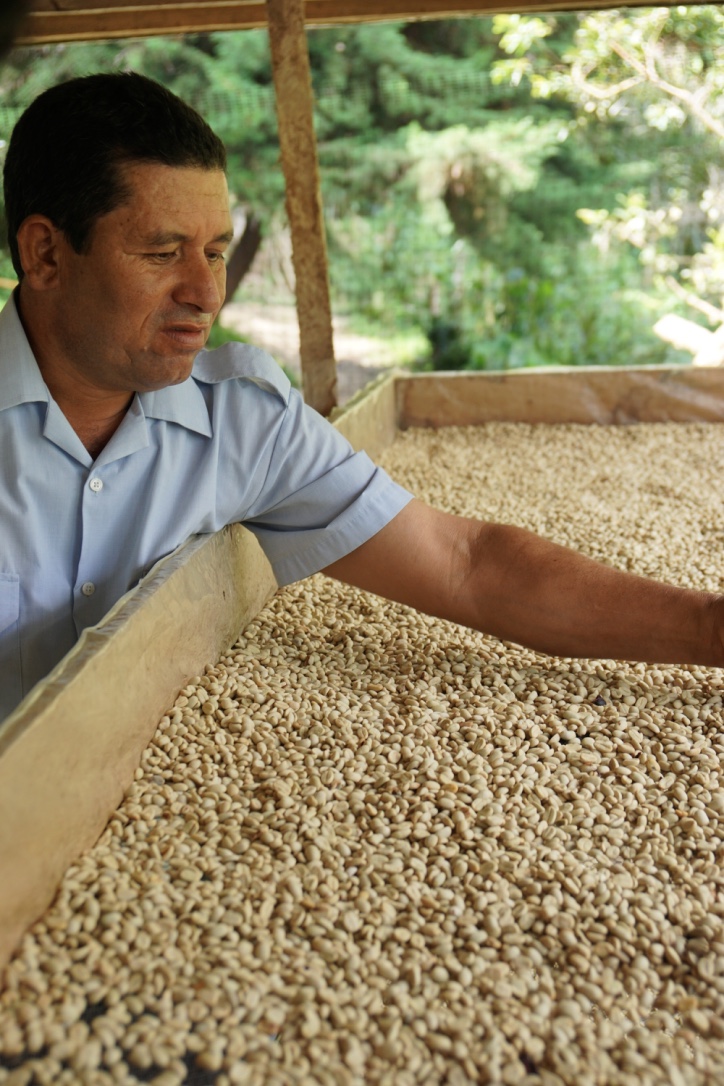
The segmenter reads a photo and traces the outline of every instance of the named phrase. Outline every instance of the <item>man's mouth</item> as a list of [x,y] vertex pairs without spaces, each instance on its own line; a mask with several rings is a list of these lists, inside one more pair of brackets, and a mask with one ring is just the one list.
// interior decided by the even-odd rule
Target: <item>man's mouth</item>
[[201,325],[192,323],[177,323],[163,327],[163,333],[181,347],[192,349],[199,349],[204,346],[208,337],[210,326],[206,324]]

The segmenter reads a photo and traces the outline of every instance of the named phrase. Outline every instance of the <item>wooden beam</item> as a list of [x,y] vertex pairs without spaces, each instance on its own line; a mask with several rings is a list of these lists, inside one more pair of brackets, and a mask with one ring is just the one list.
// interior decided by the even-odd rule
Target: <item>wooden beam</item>
[[[110,0],[35,0],[17,39],[17,45],[36,45],[75,40],[95,40],[111,38],[257,28],[267,26],[267,6],[255,0],[203,0],[197,3],[160,3],[156,0],[136,0],[132,3]],[[620,7],[620,3],[597,0],[307,0],[304,11],[306,25],[313,26],[393,20],[418,20],[511,13],[602,9]],[[630,0],[628,7],[646,6],[647,0]]]
[[627,424],[641,422],[724,422],[724,369],[701,369],[684,366],[648,367],[597,367],[525,370],[502,373],[439,373],[403,376],[396,381],[399,428],[479,425],[491,421],[539,423]]
[[90,8],[73,8],[33,11],[25,20],[16,41],[16,45],[36,45],[57,43],[66,41],[97,40],[158,35],[170,35],[221,30],[234,30],[266,27],[267,21],[265,3],[231,3],[220,1],[201,4],[129,4],[107,5]]
[[336,404],[337,377],[335,361],[326,246],[313,115],[313,97],[305,26],[303,0],[268,0],[269,31],[281,155],[286,187],[286,206],[291,229],[296,298],[300,337],[300,357],[305,401],[325,416]]

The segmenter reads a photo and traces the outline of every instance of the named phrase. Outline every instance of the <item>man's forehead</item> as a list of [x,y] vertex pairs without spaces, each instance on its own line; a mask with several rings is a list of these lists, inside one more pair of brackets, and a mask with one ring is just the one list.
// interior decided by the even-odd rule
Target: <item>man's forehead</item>
[[213,229],[215,242],[230,241],[233,235],[226,177],[222,170],[197,167],[175,167],[159,163],[133,162],[122,165],[127,197],[119,209],[127,218],[127,224],[136,235],[156,245],[182,241],[189,237],[186,226],[205,219]]

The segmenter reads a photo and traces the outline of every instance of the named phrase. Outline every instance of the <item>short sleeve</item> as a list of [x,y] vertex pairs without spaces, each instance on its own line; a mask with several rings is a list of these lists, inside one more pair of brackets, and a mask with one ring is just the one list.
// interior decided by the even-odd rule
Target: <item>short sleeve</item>
[[377,533],[407,505],[413,496],[396,483],[363,452],[355,452],[347,440],[325,419],[305,404],[298,392],[292,390],[274,446],[265,480],[256,498],[244,517],[244,523],[257,537],[271,564],[278,582],[282,585],[304,578],[348,554]]

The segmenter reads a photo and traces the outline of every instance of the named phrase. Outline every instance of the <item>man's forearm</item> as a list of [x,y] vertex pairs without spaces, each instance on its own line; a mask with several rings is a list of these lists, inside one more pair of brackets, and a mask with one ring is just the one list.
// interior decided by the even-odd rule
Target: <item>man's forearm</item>
[[417,609],[553,655],[724,666],[724,596],[676,588],[616,570],[515,526],[486,523],[442,512],[414,500],[378,534],[326,570],[330,575]]
[[467,588],[463,587],[460,620],[481,630],[553,655],[627,659],[663,663],[697,663],[709,666],[724,666],[721,633],[724,598],[712,594],[682,589],[621,572],[514,526],[480,524],[472,534]]

